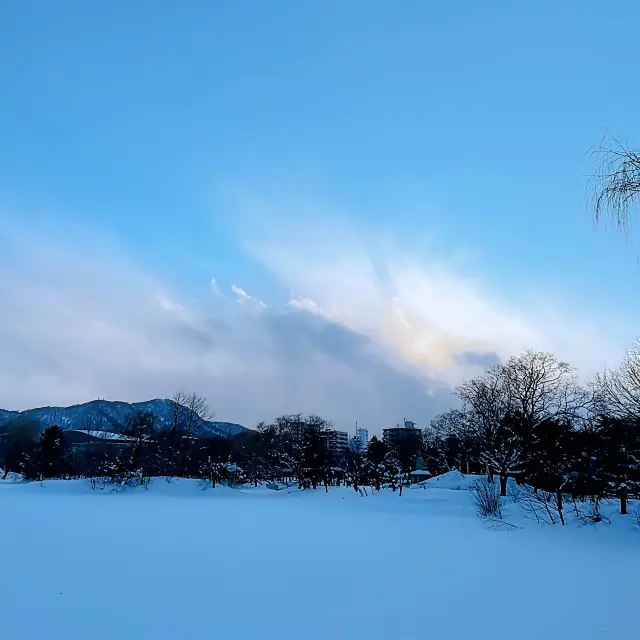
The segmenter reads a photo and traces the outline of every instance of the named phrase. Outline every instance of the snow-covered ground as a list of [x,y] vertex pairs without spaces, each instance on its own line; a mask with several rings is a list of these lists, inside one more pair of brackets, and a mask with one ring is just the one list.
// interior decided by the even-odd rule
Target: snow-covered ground
[[134,437],[106,431],[96,430],[77,429],[76,432],[82,433],[97,438],[107,440],[131,441],[135,441],[137,439]]
[[640,535],[632,516],[613,518],[611,525],[583,526],[572,520],[566,528],[539,525],[523,518],[517,505],[507,506],[504,517],[519,528],[491,529],[476,517],[468,491],[456,489],[461,479],[451,476],[406,491],[402,497],[389,492],[362,497],[344,488],[313,492],[215,489],[202,492],[196,481],[154,482],[147,491],[136,489],[122,493],[92,492],[84,481],[51,481],[43,483],[1,483],[0,488],[1,523],[0,606],[1,631],[5,638],[65,640],[216,638],[239,640],[389,640],[413,638],[548,640],[630,639],[638,636],[636,607],[640,597]]

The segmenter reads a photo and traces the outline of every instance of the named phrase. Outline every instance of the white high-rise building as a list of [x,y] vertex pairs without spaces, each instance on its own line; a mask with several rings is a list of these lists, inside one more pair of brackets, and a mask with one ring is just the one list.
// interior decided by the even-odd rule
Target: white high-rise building
[[362,451],[366,450],[368,442],[368,430],[364,428],[356,428],[356,438],[355,436],[356,443],[356,447],[358,451]]

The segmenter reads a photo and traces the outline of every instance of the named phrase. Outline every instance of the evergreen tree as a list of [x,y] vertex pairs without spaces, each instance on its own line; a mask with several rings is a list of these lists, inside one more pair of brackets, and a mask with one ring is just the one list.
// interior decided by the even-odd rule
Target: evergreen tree
[[357,493],[358,493],[360,485],[365,482],[365,464],[364,457],[362,453],[352,448],[347,448],[344,452],[341,461],[341,465],[344,470],[346,477]]
[[37,477],[42,478],[54,478],[63,476],[68,470],[66,462],[66,444],[63,430],[54,425],[47,428],[42,434],[36,451],[35,470]]
[[9,472],[19,473],[28,476],[33,469],[35,462],[35,456],[37,445],[40,435],[40,424],[37,420],[19,419],[3,426],[0,442],[0,452],[5,479]]
[[600,501],[607,496],[609,488],[609,478],[606,467],[608,454],[607,445],[597,424],[588,424],[574,434],[574,453],[571,476],[571,493],[575,498],[583,500],[587,499],[591,501],[594,510],[592,518],[600,521],[599,507]]
[[397,454],[397,449],[390,449],[385,456],[383,463],[383,475],[385,483],[389,485],[394,493],[399,486],[400,489],[400,495],[402,495],[403,476],[401,463]]
[[556,506],[561,523],[565,524],[563,505],[563,494],[570,490],[575,462],[575,455],[576,433],[570,421],[549,419],[541,423],[535,428],[530,445],[530,454],[525,467],[521,470],[526,482],[555,496]]
[[140,475],[140,484],[144,484],[144,479],[148,474],[149,452],[148,447],[150,439],[154,431],[155,421],[154,413],[141,411],[130,414],[127,418],[126,424],[123,434],[133,439],[130,455],[127,466],[129,471]]
[[384,466],[386,457],[389,451],[387,445],[375,435],[369,440],[365,456],[366,472],[371,485],[373,485],[378,492],[384,480],[385,470]]
[[327,487],[329,470],[331,466],[327,440],[325,432],[326,430],[324,422],[321,419],[317,420],[312,417],[308,420],[303,438],[302,449],[302,463],[306,485],[315,489],[322,481]]
[[604,417],[600,419],[599,432],[603,440],[604,468],[610,491],[620,500],[620,512],[623,516],[628,513],[628,500],[631,495],[637,495],[640,485],[640,429],[638,420],[629,418],[625,419],[609,417]]

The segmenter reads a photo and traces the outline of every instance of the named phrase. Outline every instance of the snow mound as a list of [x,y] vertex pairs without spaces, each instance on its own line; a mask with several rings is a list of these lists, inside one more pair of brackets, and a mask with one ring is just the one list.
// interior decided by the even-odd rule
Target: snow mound
[[440,489],[461,490],[469,490],[470,486],[483,476],[475,474],[464,474],[457,470],[454,470],[429,479],[422,484],[427,484],[428,487],[432,487]]
[[293,486],[296,486],[297,483],[289,482],[273,482],[266,484],[266,488],[272,490],[279,491],[288,489]]
[[5,479],[4,475],[4,471],[0,468],[0,482],[9,483],[15,483],[24,481],[22,474],[17,473],[13,472],[9,472]]

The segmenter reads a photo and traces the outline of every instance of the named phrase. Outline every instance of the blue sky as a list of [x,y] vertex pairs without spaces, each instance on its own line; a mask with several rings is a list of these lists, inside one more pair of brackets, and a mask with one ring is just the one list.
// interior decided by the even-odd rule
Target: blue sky
[[[6,250],[0,259],[1,293],[17,319],[0,327],[0,341],[14,353],[1,373],[7,381],[0,404],[10,408],[83,401],[97,395],[140,399],[189,385],[206,394],[222,419],[255,421],[281,411],[317,411],[343,424],[366,418],[376,429],[409,413],[420,423],[446,402],[447,387],[476,371],[469,363],[502,359],[526,347],[554,349],[587,376],[618,356],[636,336],[638,264],[636,246],[605,230],[595,233],[586,204],[584,175],[592,168],[583,155],[604,130],[638,143],[637,31],[640,9],[635,2],[407,2],[359,1],[117,2],[103,3],[8,0],[0,8],[0,213]],[[151,335],[172,349],[151,358]],[[49,319],[32,320],[47,299]],[[246,394],[256,398],[247,409]]]

